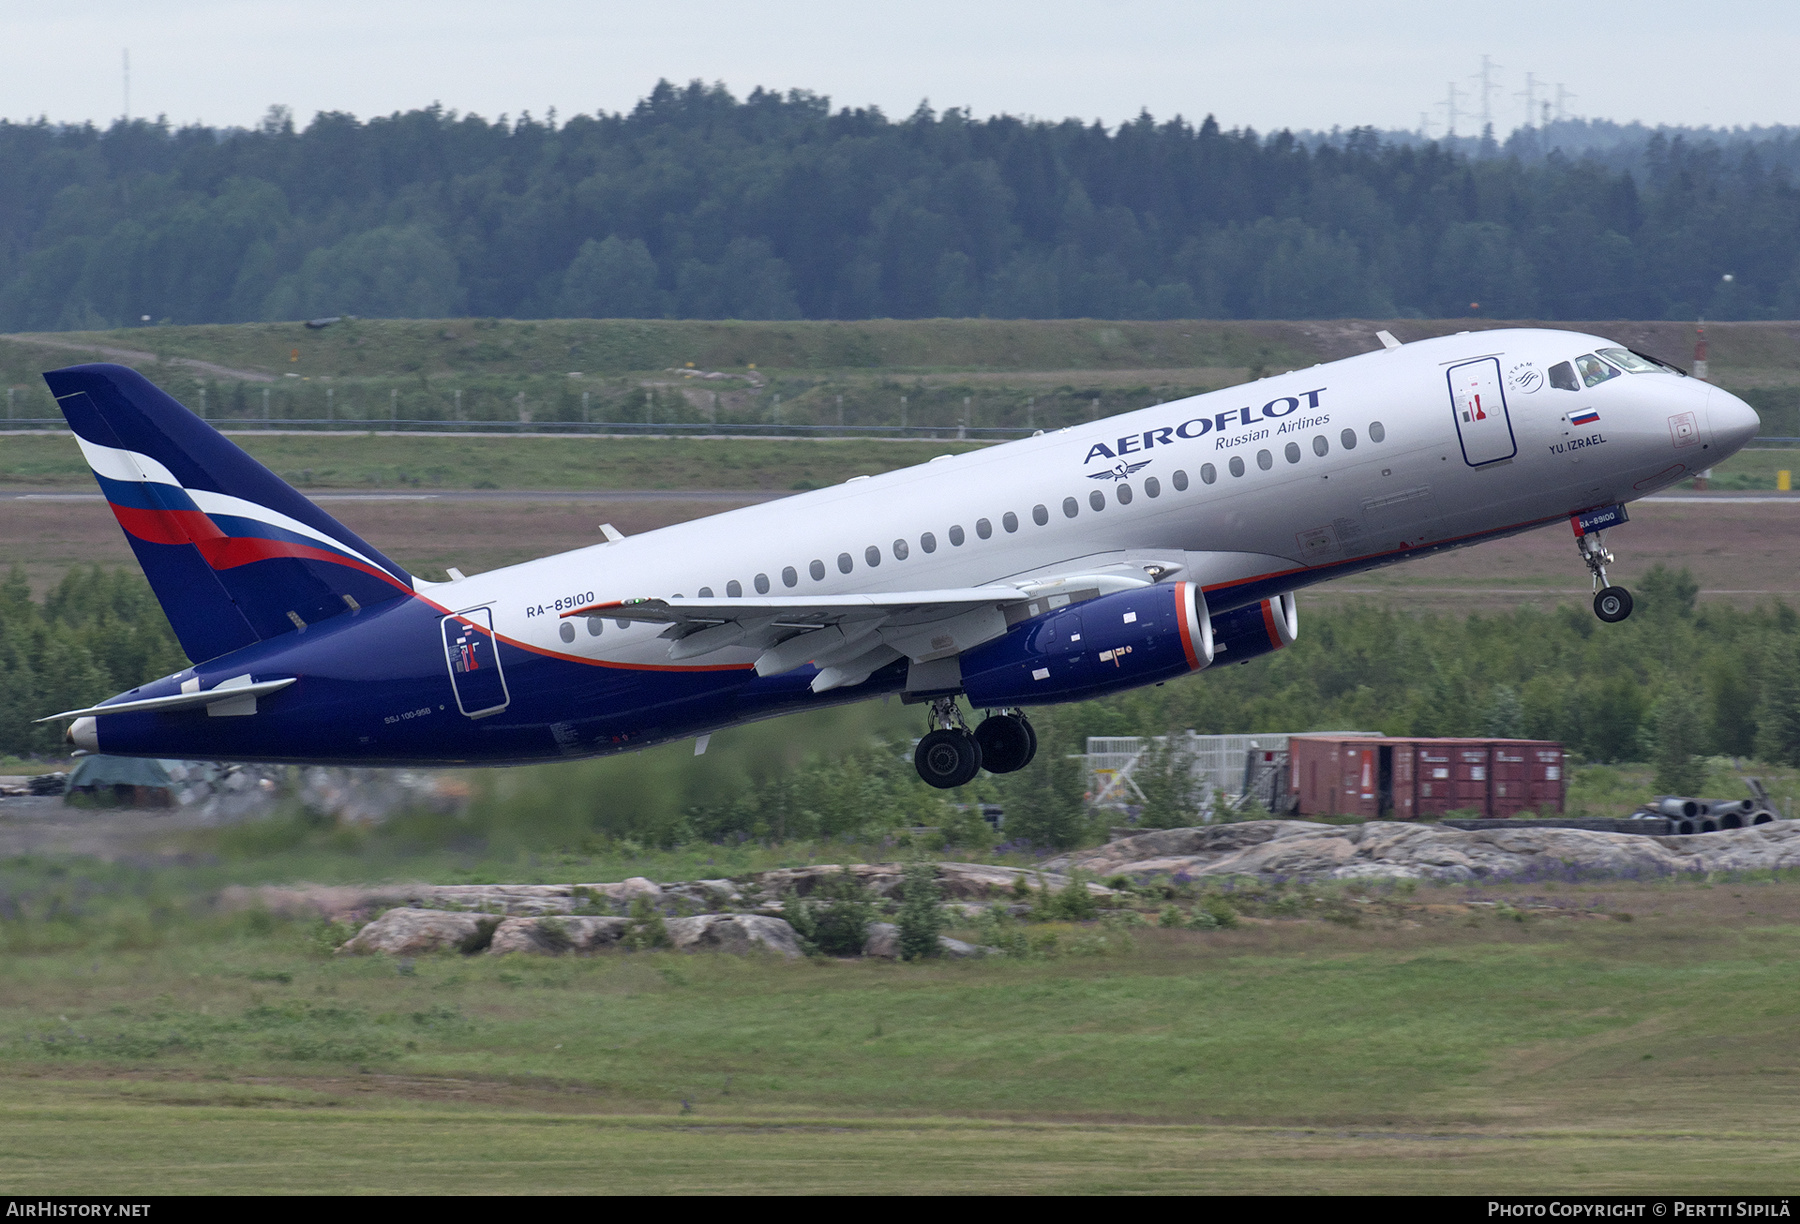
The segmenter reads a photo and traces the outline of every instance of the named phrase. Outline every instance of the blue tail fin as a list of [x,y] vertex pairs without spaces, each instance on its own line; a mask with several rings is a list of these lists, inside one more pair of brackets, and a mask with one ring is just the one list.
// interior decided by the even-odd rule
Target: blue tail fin
[[413,593],[411,577],[137,372],[115,364],[89,364],[45,373],[45,378],[189,658],[199,662],[286,632]]

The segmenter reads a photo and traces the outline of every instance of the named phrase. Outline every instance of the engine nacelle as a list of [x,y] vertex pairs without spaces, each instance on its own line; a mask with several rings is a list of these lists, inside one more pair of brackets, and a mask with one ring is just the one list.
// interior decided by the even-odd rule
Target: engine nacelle
[[1019,624],[1003,637],[966,652],[961,658],[963,685],[972,706],[994,708],[1063,702],[1151,684],[1209,666],[1214,660],[1214,636],[1203,593],[1196,583],[1177,582],[1112,594],[1053,611]]
[[1293,643],[1297,635],[1297,609],[1294,595],[1290,593],[1216,615],[1212,619],[1215,655],[1213,660],[1214,666],[1245,662]]

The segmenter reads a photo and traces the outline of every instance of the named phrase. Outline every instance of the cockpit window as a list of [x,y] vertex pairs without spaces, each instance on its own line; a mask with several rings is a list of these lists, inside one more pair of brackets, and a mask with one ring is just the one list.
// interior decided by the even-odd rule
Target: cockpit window
[[1656,359],[1624,348],[1613,347],[1598,350],[1599,355],[1628,372],[1633,373],[1681,372],[1676,368]]
[[1579,391],[1580,387],[1572,364],[1568,362],[1561,362],[1550,367],[1548,374],[1551,385],[1556,388],[1569,391]]
[[1575,359],[1575,365],[1581,376],[1586,387],[1590,388],[1604,381],[1619,376],[1619,371],[1593,354],[1586,354]]

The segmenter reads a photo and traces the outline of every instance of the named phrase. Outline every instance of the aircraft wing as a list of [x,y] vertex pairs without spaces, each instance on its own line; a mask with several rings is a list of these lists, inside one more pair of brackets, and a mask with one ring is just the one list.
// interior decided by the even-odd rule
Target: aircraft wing
[[903,657],[920,664],[948,659],[1005,633],[1009,626],[1057,607],[1129,586],[1150,585],[1146,577],[1109,574],[1085,574],[966,588],[811,596],[765,596],[730,598],[638,598],[597,603],[562,613],[562,617],[603,617],[620,621],[666,624],[672,662],[735,647],[759,650],[754,666],[760,676],[779,674],[812,663],[821,670],[813,685],[815,691],[859,683],[879,668]]

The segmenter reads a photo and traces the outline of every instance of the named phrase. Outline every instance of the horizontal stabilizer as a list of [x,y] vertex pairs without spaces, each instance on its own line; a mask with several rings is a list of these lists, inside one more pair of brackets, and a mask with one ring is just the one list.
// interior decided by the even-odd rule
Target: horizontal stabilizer
[[277,692],[295,683],[296,677],[233,685],[229,680],[208,691],[187,692],[163,697],[111,703],[54,714],[35,721],[40,723],[66,719],[130,713],[171,712],[239,701]]

